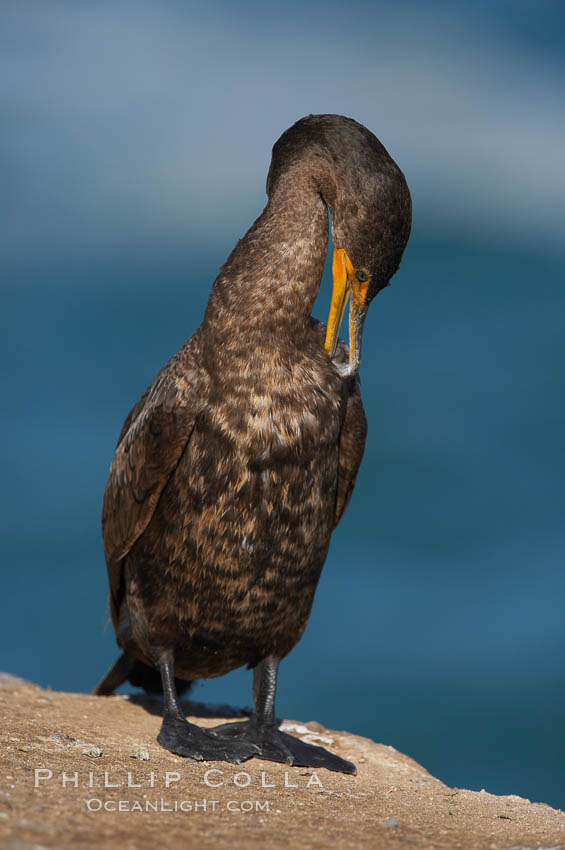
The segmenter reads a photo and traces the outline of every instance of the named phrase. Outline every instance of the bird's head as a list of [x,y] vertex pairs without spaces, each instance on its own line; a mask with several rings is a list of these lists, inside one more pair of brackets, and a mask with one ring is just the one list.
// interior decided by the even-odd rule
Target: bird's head
[[334,251],[332,268],[333,276],[333,290],[325,346],[331,357],[335,354],[340,326],[348,300],[350,300],[349,327],[350,356],[348,365],[343,370],[344,375],[354,375],[360,367],[362,331],[370,302],[388,283],[398,268],[410,233],[411,221],[411,199],[404,175],[379,141],[370,131],[352,119],[337,115],[312,115],[300,120],[282,135],[273,148],[273,158],[267,184],[268,194],[280,175],[291,169],[300,173],[303,179],[311,179],[330,210]]

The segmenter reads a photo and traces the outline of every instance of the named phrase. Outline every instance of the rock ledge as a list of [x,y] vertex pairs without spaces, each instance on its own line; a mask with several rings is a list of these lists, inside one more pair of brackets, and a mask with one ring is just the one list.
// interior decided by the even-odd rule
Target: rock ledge
[[[2,676],[0,694],[2,766],[0,784],[0,845],[8,850],[39,850],[43,848],[117,848],[121,850],[188,847],[238,850],[242,848],[455,848],[565,848],[565,813],[515,796],[498,797],[487,793],[449,788],[411,759],[390,747],[351,734],[327,730],[318,724],[287,721],[287,730],[357,763],[359,775],[351,777],[320,770],[287,767],[253,759],[241,765],[190,762],[166,752],[156,742],[161,707],[148,700],[51,692],[9,676]],[[219,716],[187,702],[187,709],[200,725],[217,725]]]

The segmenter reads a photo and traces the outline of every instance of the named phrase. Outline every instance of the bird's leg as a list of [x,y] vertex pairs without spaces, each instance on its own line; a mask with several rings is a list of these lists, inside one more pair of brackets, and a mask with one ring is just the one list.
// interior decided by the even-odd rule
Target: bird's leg
[[214,734],[224,739],[243,741],[255,744],[259,750],[254,756],[267,760],[305,767],[324,767],[330,770],[351,774],[356,774],[355,765],[318,746],[311,745],[279,730],[275,715],[275,697],[279,659],[271,656],[264,659],[254,668],[253,688],[254,710],[249,720],[229,723],[213,728]]
[[161,674],[164,698],[163,722],[157,739],[162,746],[178,755],[201,761],[225,761],[239,763],[257,754],[257,748],[251,741],[239,740],[230,741],[213,736],[209,731],[188,722],[182,710],[175,687],[173,661],[172,653],[166,652],[159,656],[158,663]]

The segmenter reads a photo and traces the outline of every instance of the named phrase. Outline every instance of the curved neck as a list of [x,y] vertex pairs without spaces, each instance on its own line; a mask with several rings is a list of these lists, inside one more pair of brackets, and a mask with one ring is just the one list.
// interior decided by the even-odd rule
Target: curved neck
[[299,180],[280,181],[262,213],[229,256],[213,286],[206,310],[203,324],[221,346],[230,346],[233,341],[243,338],[249,343],[260,338],[263,347],[268,347],[269,338],[280,348],[282,335],[294,340],[308,328],[312,309],[322,277],[328,242],[328,214],[326,206],[319,193]]

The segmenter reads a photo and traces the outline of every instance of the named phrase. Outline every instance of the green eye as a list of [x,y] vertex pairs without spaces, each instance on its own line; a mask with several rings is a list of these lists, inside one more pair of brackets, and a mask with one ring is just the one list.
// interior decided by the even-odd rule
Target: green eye
[[357,279],[361,282],[364,282],[368,280],[368,274],[364,271],[361,269],[356,271],[356,275]]

